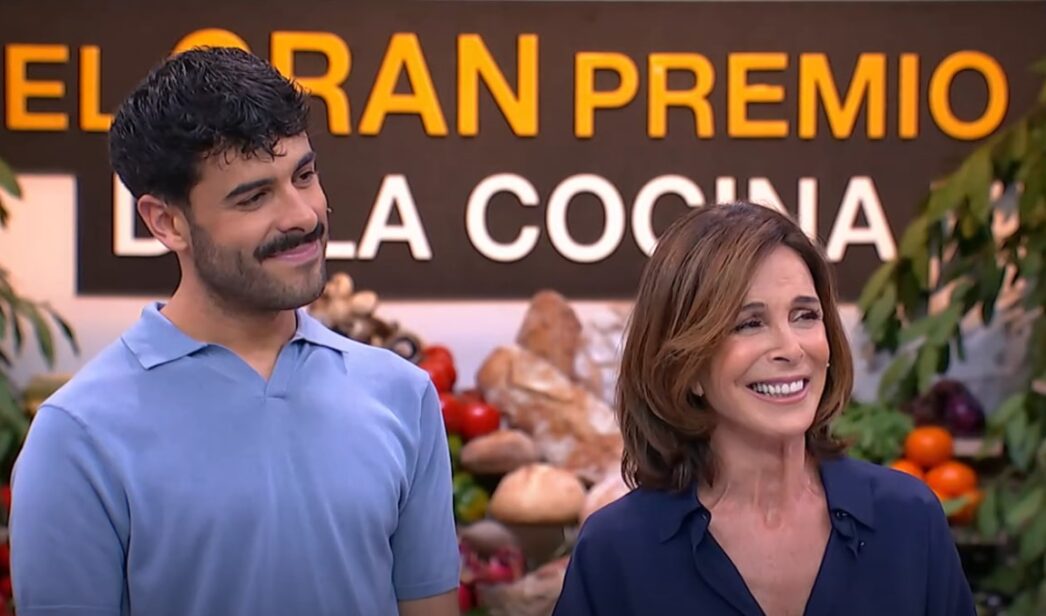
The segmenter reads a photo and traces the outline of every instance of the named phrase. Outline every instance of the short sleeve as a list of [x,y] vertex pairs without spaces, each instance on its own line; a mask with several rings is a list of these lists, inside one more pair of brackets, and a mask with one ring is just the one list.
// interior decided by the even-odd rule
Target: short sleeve
[[435,388],[429,383],[422,398],[418,452],[408,495],[401,508],[398,524],[392,538],[393,562],[393,581],[398,601],[418,599],[448,592],[458,587],[460,576],[460,560],[453,509],[452,473],[450,455],[441,409]]
[[930,562],[935,564],[929,572],[927,595],[927,616],[975,616],[977,612],[969,584],[943,509],[935,502],[929,507],[930,527],[929,537]]
[[73,614],[84,615],[119,615],[126,599],[124,567],[128,534],[127,504],[122,491],[82,424],[63,409],[45,405],[38,410],[13,471],[10,529],[11,571],[15,600],[20,616]]

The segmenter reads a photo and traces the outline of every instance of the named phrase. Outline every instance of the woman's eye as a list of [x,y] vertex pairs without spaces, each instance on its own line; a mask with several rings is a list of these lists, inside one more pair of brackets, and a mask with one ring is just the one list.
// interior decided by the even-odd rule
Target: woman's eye
[[759,327],[762,323],[757,319],[750,319],[744,321],[740,323],[735,327],[735,331],[742,331]]
[[799,320],[807,320],[816,321],[821,319],[823,317],[819,311],[808,310],[806,311],[802,311],[799,316]]

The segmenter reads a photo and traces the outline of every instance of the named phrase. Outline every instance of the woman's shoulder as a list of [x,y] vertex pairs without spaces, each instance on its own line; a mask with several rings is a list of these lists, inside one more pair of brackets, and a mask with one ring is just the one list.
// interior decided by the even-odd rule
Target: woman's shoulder
[[846,456],[822,462],[822,477],[830,503],[841,491],[847,498],[859,501],[866,501],[876,516],[883,515],[890,517],[897,515],[903,516],[920,511],[929,511],[935,514],[942,512],[940,501],[928,485],[919,478],[886,466]]
[[696,495],[687,490],[681,491],[663,490],[638,487],[616,500],[605,505],[591,514],[585,521],[581,529],[581,535],[588,538],[608,539],[628,537],[634,539],[655,538],[663,531],[675,525],[677,528],[688,515],[700,508]]

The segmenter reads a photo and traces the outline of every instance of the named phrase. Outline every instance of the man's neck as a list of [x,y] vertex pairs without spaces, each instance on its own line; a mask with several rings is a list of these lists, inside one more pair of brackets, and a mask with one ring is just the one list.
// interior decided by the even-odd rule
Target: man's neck
[[297,327],[297,318],[294,310],[276,311],[253,311],[232,307],[218,300],[211,295],[190,285],[182,284],[161,310],[164,316],[187,335],[199,341],[223,346],[246,359],[261,356],[276,356],[285,344],[292,338]]

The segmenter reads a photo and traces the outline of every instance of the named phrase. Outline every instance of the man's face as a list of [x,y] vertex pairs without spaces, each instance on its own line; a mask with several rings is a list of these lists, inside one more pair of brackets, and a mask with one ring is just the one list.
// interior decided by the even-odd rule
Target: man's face
[[188,221],[191,235],[191,259],[197,276],[216,298],[232,306],[253,311],[281,311],[305,306],[321,295],[326,280],[325,255],[328,234],[327,201],[316,172],[315,158],[308,137],[304,134],[280,140],[276,148],[277,157],[272,158],[263,152],[247,159],[234,151],[207,158],[200,163],[200,180],[191,191]]

